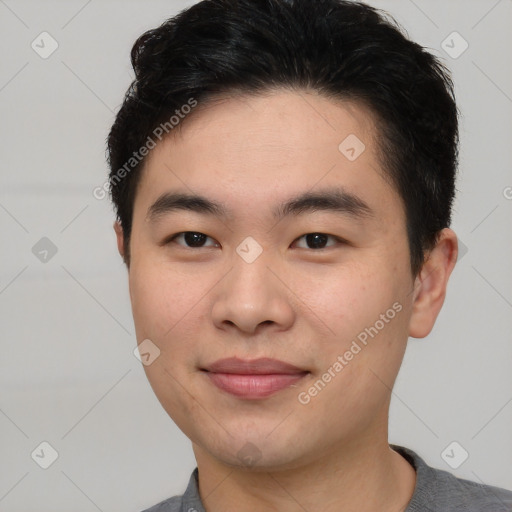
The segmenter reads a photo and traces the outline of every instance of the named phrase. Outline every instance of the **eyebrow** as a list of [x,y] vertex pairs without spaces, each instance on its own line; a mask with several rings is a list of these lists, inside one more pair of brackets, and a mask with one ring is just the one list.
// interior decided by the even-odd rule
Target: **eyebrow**
[[227,214],[226,208],[221,204],[204,197],[197,195],[193,195],[181,193],[175,193],[169,192],[161,195],[150,207],[147,212],[146,220],[150,222],[155,222],[164,216],[175,211],[180,210],[195,212],[201,214],[208,214],[226,218]]
[[305,213],[312,213],[318,211],[328,211],[342,214],[357,218],[369,217],[373,215],[373,211],[366,202],[359,197],[340,188],[336,189],[331,189],[321,190],[314,192],[307,192],[289,200],[275,209],[273,213],[276,220],[280,220],[285,217],[291,215],[299,215]]
[[[277,221],[289,216],[294,216],[321,211],[326,211],[346,215],[358,219],[374,216],[374,212],[365,201],[359,197],[340,188],[303,193],[289,200],[273,209],[273,216]],[[199,195],[194,195],[182,193],[168,192],[161,195],[149,208],[145,219],[150,222],[155,222],[165,215],[180,210],[226,218],[230,216],[229,211],[223,204]]]

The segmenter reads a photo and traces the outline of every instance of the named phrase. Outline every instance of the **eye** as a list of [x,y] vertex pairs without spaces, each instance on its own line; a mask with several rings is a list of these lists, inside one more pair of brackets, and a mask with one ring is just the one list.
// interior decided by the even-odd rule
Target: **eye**
[[[302,236],[298,238],[295,242],[299,248],[314,249],[323,249],[343,242],[343,240],[335,236],[322,233],[310,233]],[[328,244],[328,239],[334,240],[334,243]],[[302,239],[304,242],[301,247],[300,242]],[[304,243],[306,244],[304,247]]]
[[[166,243],[174,242],[178,244],[189,248],[193,248],[212,247],[218,246],[218,244],[215,240],[200,232],[195,232],[188,231],[184,232],[181,232],[174,235],[169,239],[168,239]],[[206,245],[205,243],[208,239],[213,243]]]

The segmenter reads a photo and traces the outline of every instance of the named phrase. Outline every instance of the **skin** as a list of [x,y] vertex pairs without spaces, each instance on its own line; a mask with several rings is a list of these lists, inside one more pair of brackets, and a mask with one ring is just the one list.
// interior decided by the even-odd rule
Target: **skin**
[[[428,335],[442,306],[449,277],[457,258],[457,238],[452,230],[444,229],[418,276],[412,276],[403,204],[398,194],[385,177],[374,138],[378,137],[371,112],[358,104],[334,101],[310,92],[277,90],[264,95],[231,97],[197,109],[181,128],[150,152],[136,196],[130,245],[129,286],[138,343],[149,338],[162,352],[145,370],[150,383],[165,410],[192,442],[198,466],[200,494],[207,512],[234,511],[402,511],[413,494],[416,476],[411,465],[388,446],[388,415],[391,392],[410,336],[418,338]],[[219,359],[233,356],[248,359],[267,357],[283,360],[311,372],[298,383],[262,400],[243,400],[213,387],[201,368]],[[307,212],[275,221],[271,210],[297,194],[340,187],[364,200],[374,213],[360,218],[330,211]],[[396,302],[403,308],[307,405],[299,402],[298,393],[308,390],[366,328],[373,325]],[[224,204],[230,213],[224,218],[182,210],[169,213],[153,223],[145,219],[149,207],[164,192],[172,191],[197,194]],[[337,148],[349,134],[355,134],[367,147],[355,161],[349,161]],[[264,250],[254,262],[246,263],[235,250],[250,235]],[[206,247],[189,248],[182,237],[163,245],[173,234],[192,230],[209,236]],[[304,235],[312,232],[332,235],[325,248],[310,248]],[[257,460],[248,465],[238,454],[250,442]],[[114,223],[119,251],[123,256],[123,234],[120,224]]]

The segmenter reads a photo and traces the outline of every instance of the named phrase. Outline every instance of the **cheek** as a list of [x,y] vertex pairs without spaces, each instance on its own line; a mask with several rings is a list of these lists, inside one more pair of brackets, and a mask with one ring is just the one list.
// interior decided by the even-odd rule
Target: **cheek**
[[349,267],[327,268],[315,273],[309,273],[304,279],[296,281],[294,292],[305,303],[304,313],[317,323],[323,324],[328,328],[330,335],[338,339],[347,339],[355,336],[359,332],[379,319],[379,315],[386,312],[400,296],[399,287],[392,276],[388,278],[382,272],[374,271],[367,265],[353,265]]
[[195,282],[167,268],[155,264],[148,261],[148,263],[139,263],[130,269],[130,294],[133,314],[137,333],[151,339],[164,341],[171,335],[175,328],[193,307],[195,297],[200,295],[200,286]]
[[410,313],[403,297],[405,287],[396,282],[396,274],[370,271],[368,265],[349,271],[345,269],[331,270],[325,279],[318,279],[305,282],[299,292],[306,305],[302,310],[304,315],[308,316],[318,335],[319,350],[317,352],[320,372],[332,367],[341,355],[343,368],[331,389],[339,389],[352,390],[354,398],[379,389],[383,385],[369,369],[370,367],[384,382],[393,381],[398,370],[406,347],[408,318]]
[[[219,278],[213,272],[202,272],[199,280],[197,270],[185,273],[165,265],[157,265],[152,261],[145,265],[139,265],[130,276],[130,290],[135,328],[138,342],[148,338],[159,347],[161,356],[157,361],[174,375],[184,378],[184,374],[196,365],[210,345],[204,341],[212,338],[209,294]],[[149,369],[148,378],[166,381],[166,376],[155,373],[152,369],[153,364]]]

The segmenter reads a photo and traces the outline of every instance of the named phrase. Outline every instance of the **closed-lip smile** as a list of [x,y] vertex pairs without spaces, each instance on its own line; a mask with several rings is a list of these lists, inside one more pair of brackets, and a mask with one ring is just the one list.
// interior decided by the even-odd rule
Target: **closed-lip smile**
[[239,398],[250,399],[260,399],[265,398],[299,381],[310,372],[288,363],[279,360],[268,358],[263,358],[248,360],[232,357],[219,360],[201,369],[216,387]]

